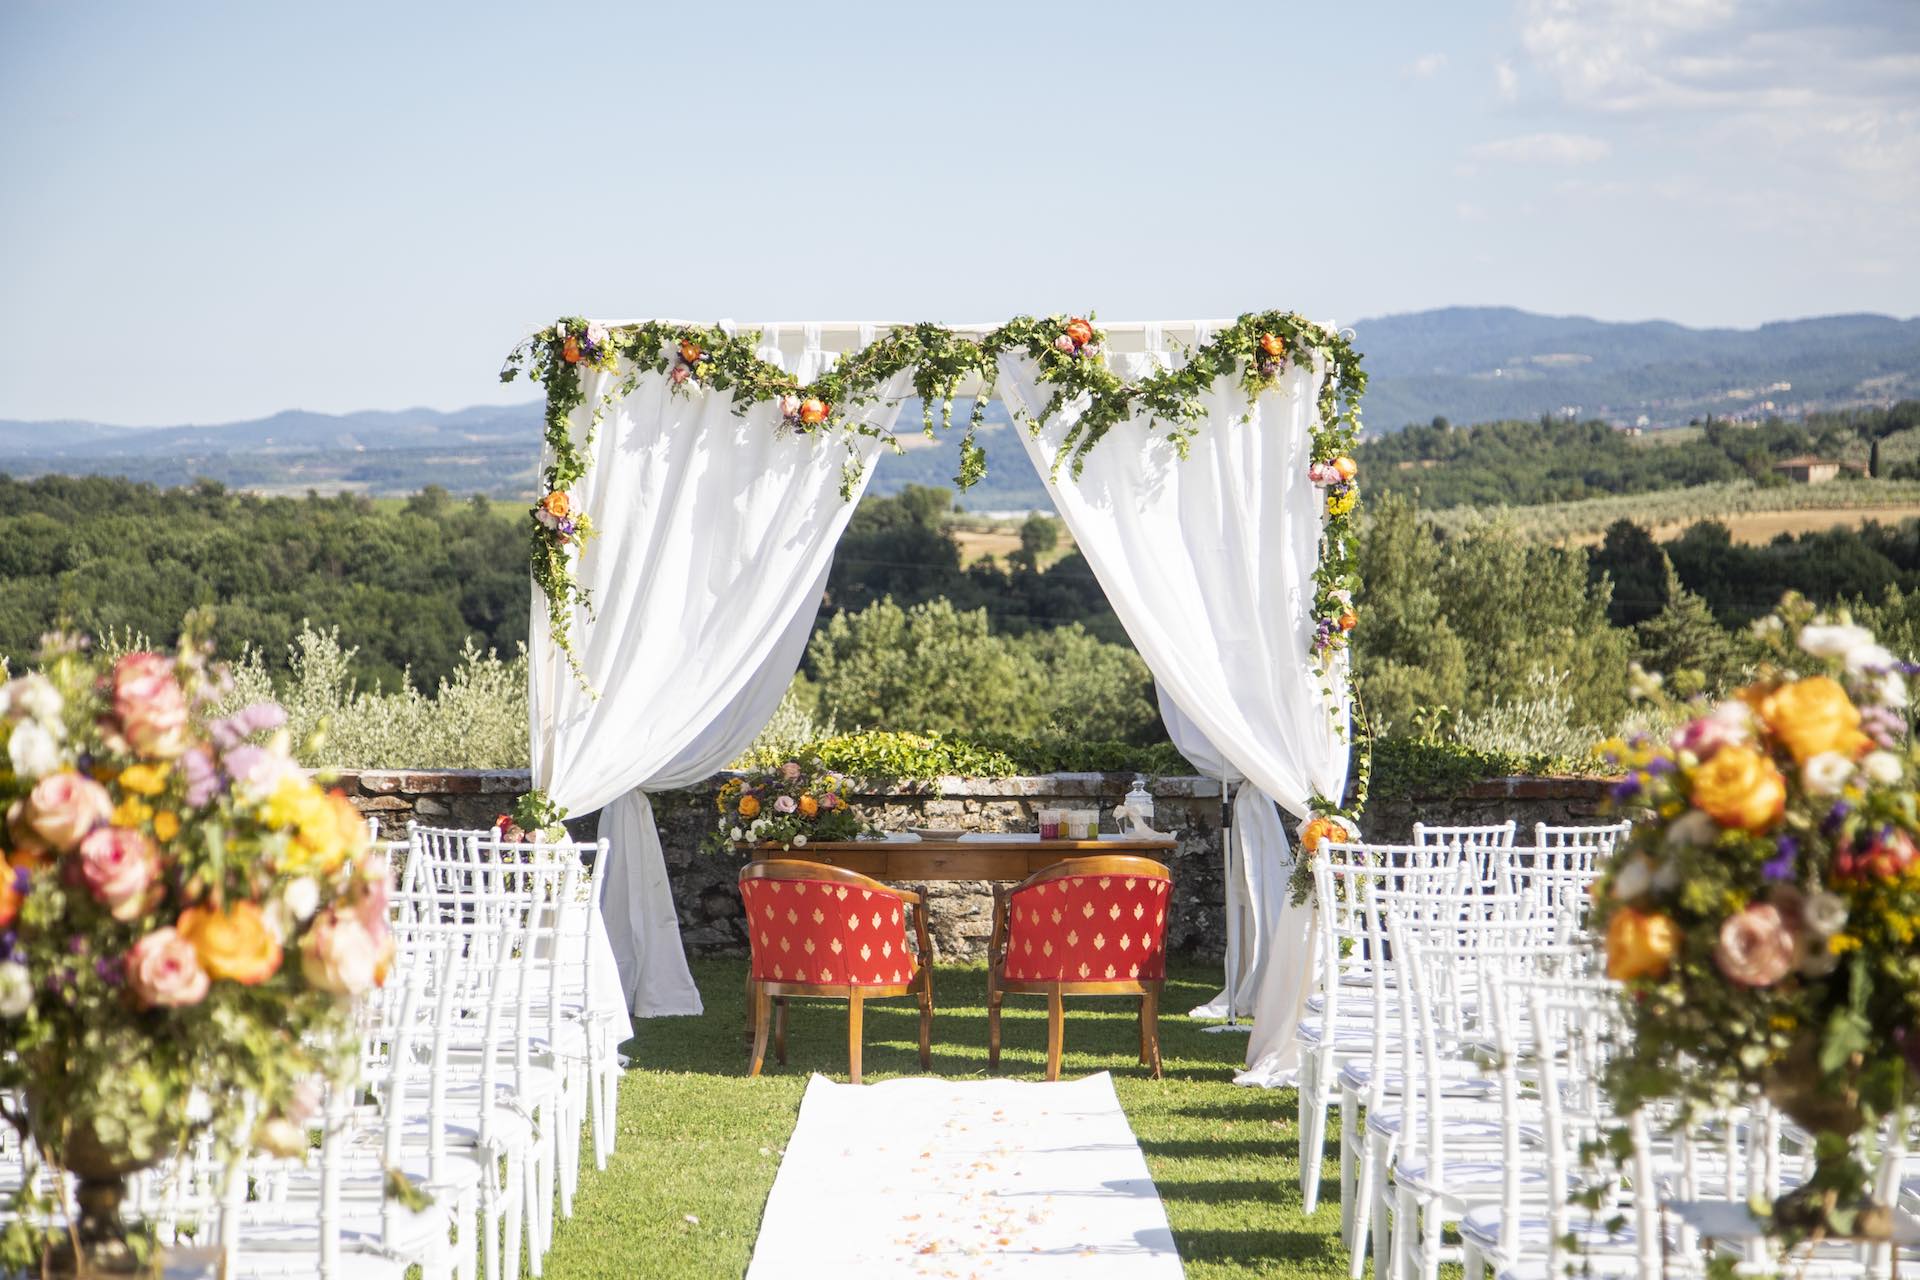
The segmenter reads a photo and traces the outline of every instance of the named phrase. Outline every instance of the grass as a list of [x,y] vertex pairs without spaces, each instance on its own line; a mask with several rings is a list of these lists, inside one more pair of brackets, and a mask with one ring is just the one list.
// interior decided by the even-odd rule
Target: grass
[[[707,1008],[703,1017],[639,1021],[627,1051],[635,1063],[621,1085],[618,1146],[606,1172],[584,1174],[573,1220],[559,1225],[546,1274],[561,1280],[661,1277],[689,1280],[742,1276],[747,1265],[763,1208],[811,1072],[845,1078],[845,1005],[797,1001],[790,1019],[789,1063],[747,1080],[744,1041],[744,960],[696,960],[693,970]],[[1230,1081],[1248,1042],[1243,1034],[1209,1035],[1183,1013],[1218,991],[1217,967],[1176,964],[1163,1003],[1161,1031],[1165,1079],[1155,1082],[1136,1063],[1132,1003],[1090,998],[1068,1001],[1064,1075],[1110,1071],[1158,1188],[1191,1280],[1345,1274],[1337,1236],[1337,1133],[1330,1135],[1321,1207],[1310,1221],[1300,1211],[1294,1093],[1237,1088]],[[978,966],[941,966],[935,973],[934,1073],[947,1078],[986,1077],[985,972]],[[868,1004],[863,1075],[870,1081],[919,1073],[912,1001]],[[1044,1072],[1045,1004],[1038,997],[1008,997],[1001,1074],[1038,1081]]]

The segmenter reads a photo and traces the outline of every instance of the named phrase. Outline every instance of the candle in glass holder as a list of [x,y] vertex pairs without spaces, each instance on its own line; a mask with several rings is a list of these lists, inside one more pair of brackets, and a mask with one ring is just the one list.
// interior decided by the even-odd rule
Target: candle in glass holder
[[1047,840],[1061,838],[1061,813],[1059,809],[1043,808],[1038,811],[1040,839]]

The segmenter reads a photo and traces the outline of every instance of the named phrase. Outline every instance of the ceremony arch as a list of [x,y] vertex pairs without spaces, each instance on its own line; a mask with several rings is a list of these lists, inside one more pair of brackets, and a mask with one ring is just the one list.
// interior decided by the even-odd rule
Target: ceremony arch
[[1184,755],[1237,790],[1228,916],[1244,900],[1252,925],[1229,1003],[1256,1012],[1247,1080],[1268,1084],[1291,1078],[1294,1031],[1311,973],[1311,917],[1287,892],[1292,861],[1282,811],[1300,823],[1343,802],[1350,732],[1346,631],[1353,625],[1355,488],[1351,458],[1365,376],[1345,335],[1289,312],[1256,312],[1233,321],[1106,324],[1068,315],[984,325],[563,320],[536,333],[510,355],[503,379],[527,372],[548,391],[542,498],[531,519],[536,606],[529,649],[533,785],[572,813],[599,811],[613,850],[605,884],[607,923],[630,1004],[638,1016],[698,1012],[648,794],[703,780],[739,754],[766,723],[800,663],[836,545],[909,396],[924,400],[928,433],[948,425],[956,397],[976,400],[962,443],[963,486],[984,463],[972,436],[987,396],[1002,399],[1060,514],[1157,683],[1164,720]]

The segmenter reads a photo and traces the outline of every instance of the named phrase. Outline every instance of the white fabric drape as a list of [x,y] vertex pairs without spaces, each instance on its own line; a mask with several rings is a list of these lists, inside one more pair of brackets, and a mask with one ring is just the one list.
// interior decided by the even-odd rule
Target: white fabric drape
[[[575,573],[591,594],[594,615],[576,609],[572,635],[592,693],[580,687],[547,630],[544,601],[536,591],[530,660],[532,782],[575,815],[606,807],[603,832],[612,842],[605,911],[624,987],[635,1014],[698,1013],[701,1007],[682,952],[659,839],[645,792],[686,784],[710,773],[738,753],[770,715],[797,664],[837,541],[871,475],[880,439],[860,440],[858,481],[851,501],[839,493],[847,454],[838,440],[781,432],[777,407],[762,403],[740,414],[726,393],[675,394],[665,377],[649,374],[605,412],[573,499],[594,521],[595,535],[579,557]],[[904,374],[855,416],[888,431],[909,381]],[[794,372],[804,382],[827,364],[813,329]],[[584,379],[588,407],[598,403],[618,374],[595,373]],[[765,334],[761,357],[784,365],[775,331]],[[573,429],[584,434],[588,410],[580,410]]]
[[[1323,677],[1310,656],[1313,596],[1325,497],[1308,479],[1316,386],[1326,370],[1297,368],[1249,409],[1240,386],[1223,380],[1202,397],[1206,415],[1183,461],[1164,435],[1139,418],[1115,426],[1087,457],[1080,477],[1049,478],[1062,442],[1084,408],[1084,401],[1066,404],[1038,433],[1019,432],[1064,519],[1132,640],[1167,695],[1197,731],[1246,781],[1296,817],[1306,817],[1311,795],[1340,796],[1347,770],[1345,666]],[[1292,1058],[1294,1026],[1310,980],[1309,950],[1297,959],[1270,951],[1259,986],[1248,1063],[1255,1078],[1283,1074]],[[1049,391],[1024,353],[1002,356],[1000,384],[1011,406],[1030,419],[1046,404]],[[1258,862],[1286,853],[1278,812],[1269,828],[1252,805],[1245,840],[1262,844]],[[1150,325],[1145,356],[1117,356],[1123,377],[1172,360]],[[1275,921],[1275,936],[1287,926],[1283,880],[1264,887],[1255,913]]]
[[1190,1012],[1190,1016],[1203,1018],[1251,1016],[1265,951],[1265,929],[1250,907],[1260,900],[1270,871],[1260,849],[1248,851],[1243,828],[1255,806],[1274,807],[1271,799],[1245,783],[1244,777],[1218,752],[1164,690],[1157,690],[1160,712],[1172,742],[1201,775],[1221,782],[1223,802],[1232,803],[1235,822],[1223,833],[1228,843],[1223,850],[1223,872],[1226,968],[1232,991],[1225,990]]

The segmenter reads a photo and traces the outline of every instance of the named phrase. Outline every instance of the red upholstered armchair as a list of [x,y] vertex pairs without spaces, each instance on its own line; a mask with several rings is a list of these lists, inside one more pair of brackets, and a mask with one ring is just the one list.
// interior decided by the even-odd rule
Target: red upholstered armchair
[[1063,1040],[1063,997],[1067,995],[1137,996],[1140,1001],[1140,1059],[1158,1079],[1161,1073],[1157,1026],[1158,1002],[1164,977],[1166,920],[1171,896],[1171,877],[1164,864],[1138,856],[1096,856],[1065,861],[1041,870],[1010,890],[996,886],[994,930],[989,952],[989,1061],[997,1068],[1001,1043],[1000,1008],[1005,993],[1045,994],[1050,1004],[1046,1079],[1059,1079]]
[[[865,999],[917,995],[920,1009],[920,1060],[923,1069],[929,1066],[932,1004],[929,933],[922,896],[837,867],[797,860],[778,859],[752,862],[741,870],[739,884],[750,928],[753,1043],[749,1076],[760,1074],[771,1028],[778,1062],[786,1062],[786,1015],[789,996],[847,999],[850,1079],[861,1081],[863,1003]],[[907,924],[911,916],[918,955],[908,947]]]

